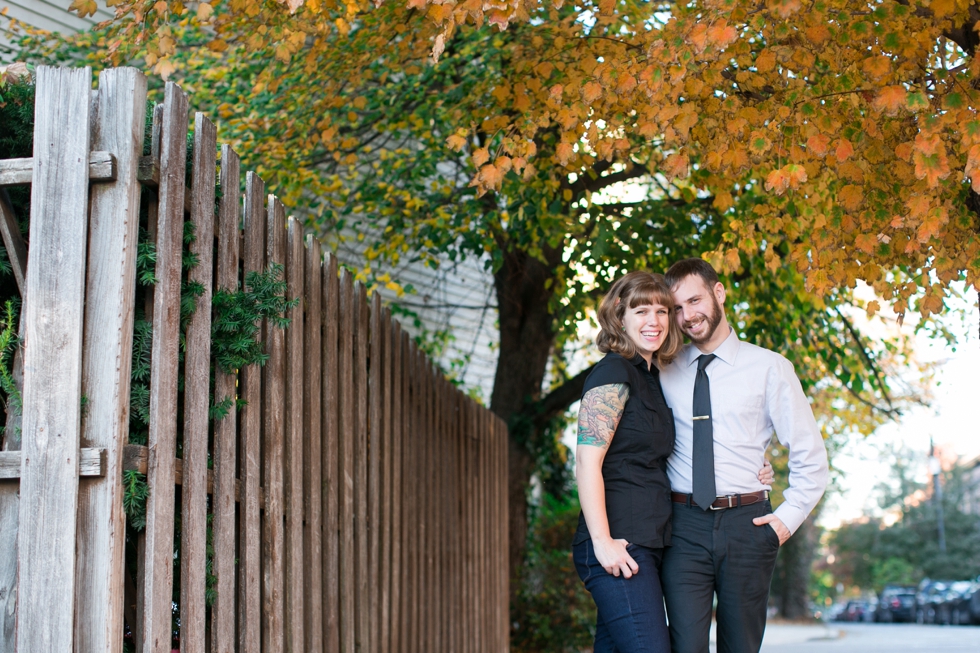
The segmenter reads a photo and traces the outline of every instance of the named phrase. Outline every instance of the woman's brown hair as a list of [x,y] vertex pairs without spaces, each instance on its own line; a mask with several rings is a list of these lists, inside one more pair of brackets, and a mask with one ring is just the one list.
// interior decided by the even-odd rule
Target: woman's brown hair
[[683,337],[674,319],[674,302],[671,292],[662,275],[634,270],[615,282],[601,301],[598,311],[598,319],[601,329],[596,339],[597,348],[604,353],[615,352],[627,359],[632,359],[637,353],[634,343],[625,333],[623,327],[623,318],[627,309],[643,305],[660,304],[668,309],[668,324],[667,335],[662,345],[654,354],[655,361],[661,366],[668,364],[677,356],[683,344]]

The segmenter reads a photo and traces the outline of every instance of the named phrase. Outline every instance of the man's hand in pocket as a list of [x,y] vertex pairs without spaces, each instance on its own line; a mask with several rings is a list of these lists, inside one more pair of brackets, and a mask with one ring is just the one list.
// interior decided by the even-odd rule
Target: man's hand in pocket
[[791,534],[787,527],[783,523],[775,514],[769,514],[753,519],[753,523],[758,526],[769,524],[777,534],[781,546],[790,538]]

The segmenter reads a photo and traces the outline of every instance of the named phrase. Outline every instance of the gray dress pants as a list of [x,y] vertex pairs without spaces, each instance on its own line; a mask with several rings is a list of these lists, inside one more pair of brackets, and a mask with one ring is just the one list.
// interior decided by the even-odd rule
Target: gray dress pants
[[715,511],[704,511],[695,505],[673,503],[672,542],[665,550],[661,575],[673,653],[708,653],[713,599],[717,593],[717,653],[759,653],[765,628],[769,589],[779,546],[777,534],[770,525],[754,526],[753,519],[771,512],[770,502],[765,501],[751,505]]

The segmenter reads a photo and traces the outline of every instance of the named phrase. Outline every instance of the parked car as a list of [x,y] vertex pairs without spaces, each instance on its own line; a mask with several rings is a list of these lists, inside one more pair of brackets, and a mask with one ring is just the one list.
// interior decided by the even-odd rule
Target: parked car
[[840,621],[857,622],[869,622],[873,620],[874,610],[873,606],[866,600],[860,599],[854,599],[848,601],[845,607],[841,613],[837,615],[836,620]]
[[945,601],[945,596],[953,581],[934,581],[926,579],[919,584],[916,596],[916,622],[920,624],[930,624],[937,623],[937,616],[939,612],[939,605]]
[[886,623],[897,622],[910,622],[915,620],[915,610],[916,606],[915,599],[916,587],[894,586],[886,586],[879,595],[877,604],[874,614],[874,621]]
[[980,608],[980,599],[973,598],[980,593],[980,582],[974,581],[960,581],[952,584],[946,595],[944,603],[939,606],[938,623],[958,625],[965,624],[980,623],[980,609],[971,609],[975,605]]

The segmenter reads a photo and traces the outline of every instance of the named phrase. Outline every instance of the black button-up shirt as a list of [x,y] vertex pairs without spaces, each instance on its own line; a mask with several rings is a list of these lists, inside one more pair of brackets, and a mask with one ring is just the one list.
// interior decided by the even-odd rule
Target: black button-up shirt
[[[674,417],[662,393],[657,366],[650,368],[639,354],[629,361],[615,353],[608,353],[594,368],[586,380],[582,396],[591,389],[605,385],[624,383],[629,384],[630,392],[622,416],[605,456],[602,467],[608,523],[611,537],[651,548],[660,548],[670,544],[670,526],[671,508],[670,487],[666,472],[666,461],[674,446]],[[581,513],[573,545],[590,538],[584,517]]]

